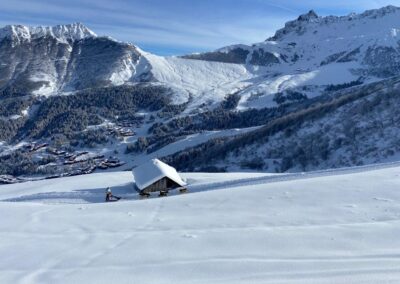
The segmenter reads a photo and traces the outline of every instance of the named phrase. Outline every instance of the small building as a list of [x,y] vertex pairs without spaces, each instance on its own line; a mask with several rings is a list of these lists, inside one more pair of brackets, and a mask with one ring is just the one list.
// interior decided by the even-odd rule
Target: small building
[[179,175],[176,170],[176,169],[157,159],[153,159],[137,167],[132,170],[134,177],[136,186],[139,191],[143,193],[147,194],[151,192],[166,192],[169,190],[179,188],[183,188],[186,184]]

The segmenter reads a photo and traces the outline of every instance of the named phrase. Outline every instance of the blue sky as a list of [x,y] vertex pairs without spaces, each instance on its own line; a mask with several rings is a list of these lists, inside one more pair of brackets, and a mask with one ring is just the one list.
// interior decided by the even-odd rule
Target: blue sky
[[0,26],[11,24],[40,25],[52,25],[76,22],[82,22],[99,35],[109,35],[119,40],[135,43],[143,49],[161,55],[173,55],[212,50],[230,44],[259,42],[274,34],[275,30],[282,27],[286,21],[293,19],[313,8],[319,15],[345,15],[351,12],[359,12],[388,5],[400,6],[400,0],[387,1],[383,0],[285,0],[66,0],[0,0]]

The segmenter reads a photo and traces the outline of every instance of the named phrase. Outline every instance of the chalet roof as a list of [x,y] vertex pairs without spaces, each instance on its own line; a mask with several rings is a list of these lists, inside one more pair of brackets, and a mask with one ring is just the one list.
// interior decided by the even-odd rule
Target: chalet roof
[[181,178],[177,172],[176,169],[157,159],[153,159],[137,167],[132,170],[134,177],[136,185],[140,191],[157,181],[165,177],[167,177],[178,184],[178,185],[182,186],[187,185]]

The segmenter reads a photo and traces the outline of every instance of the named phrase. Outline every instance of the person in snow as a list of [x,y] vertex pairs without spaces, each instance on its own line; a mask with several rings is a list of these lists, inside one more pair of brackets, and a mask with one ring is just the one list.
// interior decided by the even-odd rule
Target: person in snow
[[117,201],[121,198],[113,195],[110,187],[108,187],[106,191],[106,197],[105,201],[108,202]]

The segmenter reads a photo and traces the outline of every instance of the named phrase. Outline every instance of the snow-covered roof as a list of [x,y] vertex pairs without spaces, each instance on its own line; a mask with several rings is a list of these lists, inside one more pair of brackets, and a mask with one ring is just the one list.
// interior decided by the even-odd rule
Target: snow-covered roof
[[165,177],[167,177],[175,182],[181,186],[187,185],[181,178],[177,172],[175,168],[172,167],[157,159],[153,159],[137,167],[132,170],[134,176],[135,182],[139,190],[143,189],[157,181]]

